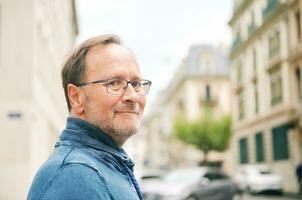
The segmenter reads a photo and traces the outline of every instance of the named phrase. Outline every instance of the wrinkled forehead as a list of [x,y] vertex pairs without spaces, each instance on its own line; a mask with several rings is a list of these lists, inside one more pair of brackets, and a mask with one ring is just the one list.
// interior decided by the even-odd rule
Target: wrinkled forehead
[[118,74],[130,76],[130,75],[134,77],[140,78],[141,75],[139,67],[133,52],[126,48],[118,44],[107,44],[105,45],[98,45],[90,49],[87,53],[85,61],[85,74],[86,78],[91,77],[101,77],[108,76],[108,74]]
[[131,60],[136,62],[136,59],[132,51],[129,50],[129,49],[118,44],[114,44],[99,45],[95,46],[88,50],[85,61],[85,64],[87,64],[87,66],[91,66],[91,64],[99,64],[103,63],[107,64],[115,60],[117,61],[122,60]]

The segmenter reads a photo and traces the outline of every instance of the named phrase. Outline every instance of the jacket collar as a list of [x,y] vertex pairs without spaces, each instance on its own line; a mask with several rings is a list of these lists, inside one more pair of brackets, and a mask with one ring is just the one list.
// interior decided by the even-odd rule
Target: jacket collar
[[101,130],[92,124],[88,122],[78,118],[72,117],[67,117],[67,124],[60,137],[60,141],[56,144],[58,145],[63,143],[69,143],[88,146],[97,150],[104,151],[111,154],[119,160],[126,164],[132,171],[134,163],[129,157],[123,149],[118,147],[115,141]]

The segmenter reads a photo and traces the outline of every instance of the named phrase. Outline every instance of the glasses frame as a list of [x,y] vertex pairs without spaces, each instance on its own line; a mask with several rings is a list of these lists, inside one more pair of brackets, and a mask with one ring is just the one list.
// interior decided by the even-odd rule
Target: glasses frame
[[[83,87],[92,84],[98,84],[106,87],[107,94],[108,93],[112,95],[120,96],[124,94],[127,90],[128,86],[129,83],[134,88],[133,84],[134,84],[135,81],[145,81],[149,86],[148,90],[144,92],[146,93],[144,94],[139,94],[136,92],[137,95],[142,96],[146,96],[149,92],[152,82],[150,80],[142,79],[128,80],[120,78],[112,78],[108,79],[96,80],[95,81],[84,83],[80,83],[75,86],[79,87]],[[115,94],[111,93],[108,89],[107,83],[113,80],[122,80],[127,82],[128,83],[124,86],[123,91],[121,94]]]

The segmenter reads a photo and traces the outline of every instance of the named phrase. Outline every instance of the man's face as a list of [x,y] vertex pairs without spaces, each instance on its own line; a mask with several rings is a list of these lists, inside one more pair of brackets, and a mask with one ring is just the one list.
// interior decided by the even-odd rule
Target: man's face
[[[84,93],[84,101],[83,105],[84,111],[84,115],[87,121],[93,124],[103,130],[107,134],[113,138],[124,138],[123,141],[136,132],[140,124],[146,100],[145,96],[138,96],[130,83],[124,94],[117,96],[107,93],[105,85],[91,84],[82,88]],[[89,82],[97,80],[116,78],[119,78],[127,80],[142,79],[138,65],[132,53],[128,49],[116,44],[109,44],[107,45],[99,45],[94,47],[88,51],[85,62],[86,67],[85,78],[85,82]]]

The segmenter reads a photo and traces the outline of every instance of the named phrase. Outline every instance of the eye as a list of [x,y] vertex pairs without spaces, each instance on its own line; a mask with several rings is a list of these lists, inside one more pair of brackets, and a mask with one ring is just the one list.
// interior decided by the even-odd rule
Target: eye
[[132,81],[132,86],[135,88],[140,88],[142,86],[141,81],[137,80],[133,80],[135,81]]
[[107,87],[114,87],[112,88],[123,86],[123,84],[124,80],[120,79],[111,79],[107,80],[107,84],[106,82]]

